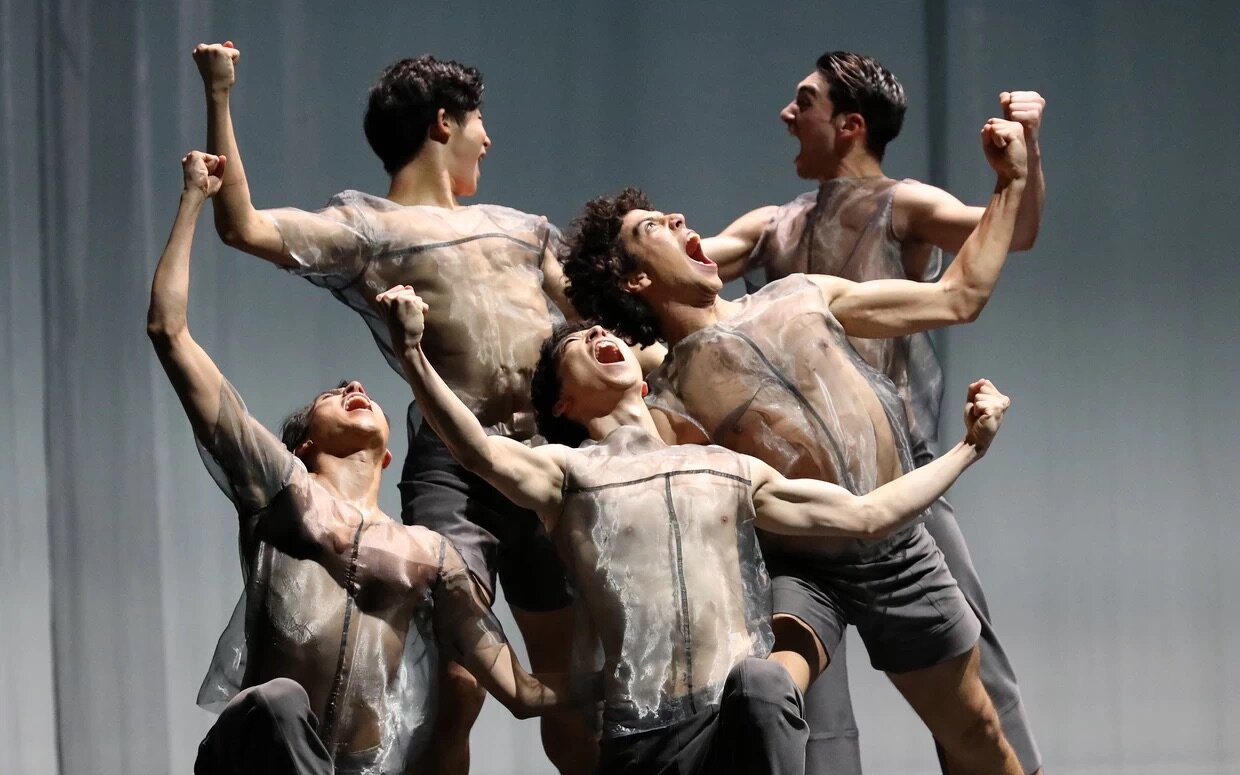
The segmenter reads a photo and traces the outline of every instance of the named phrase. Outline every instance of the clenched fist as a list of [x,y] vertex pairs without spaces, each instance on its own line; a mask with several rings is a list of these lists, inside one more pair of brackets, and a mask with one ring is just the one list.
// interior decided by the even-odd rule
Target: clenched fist
[[200,43],[194,49],[192,55],[207,90],[218,89],[228,90],[235,82],[235,65],[240,56],[240,51],[234,47],[232,41],[227,41],[222,44],[210,44]]
[[1009,180],[1024,179],[1028,173],[1027,148],[1022,125],[1016,122],[997,118],[990,118],[981,130],[982,146],[988,162],[1000,177]]
[[220,189],[226,161],[226,157],[208,154],[198,151],[191,151],[182,158],[184,193],[200,195],[205,199],[214,196]]
[[1000,104],[1003,109],[1005,119],[1020,123],[1024,129],[1026,139],[1031,142],[1036,141],[1045,108],[1046,100],[1036,91],[1005,91],[1000,94]]
[[973,444],[980,453],[984,453],[995,438],[1005,414],[1011,403],[1010,398],[1000,392],[989,380],[981,379],[969,385],[964,417],[966,432],[966,442]]
[[397,352],[420,343],[425,328],[425,316],[428,306],[409,285],[397,285],[379,294],[376,298],[376,303],[381,313],[387,322],[391,333],[393,347]]

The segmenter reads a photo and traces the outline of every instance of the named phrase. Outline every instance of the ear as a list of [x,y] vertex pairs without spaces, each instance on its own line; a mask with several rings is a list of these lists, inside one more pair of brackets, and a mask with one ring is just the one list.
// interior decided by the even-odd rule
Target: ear
[[552,408],[552,415],[558,417],[563,417],[572,407],[573,403],[570,397],[562,396],[554,405]]
[[384,470],[388,468],[392,462],[393,456],[390,449],[386,449],[381,463],[381,469]]
[[849,138],[864,138],[866,133],[866,121],[862,114],[855,112],[842,113],[843,119],[839,132],[840,135]]
[[450,138],[452,133],[451,121],[444,108],[439,108],[433,121],[428,129],[428,139],[442,144],[446,144]]
[[647,383],[643,380],[641,387],[641,394],[644,399],[649,393],[649,387]]
[[293,450],[293,455],[304,460],[311,451],[313,447],[313,442],[310,440],[305,440]]
[[652,281],[646,273],[642,272],[637,272],[624,281],[623,290],[628,293],[639,293],[650,287]]

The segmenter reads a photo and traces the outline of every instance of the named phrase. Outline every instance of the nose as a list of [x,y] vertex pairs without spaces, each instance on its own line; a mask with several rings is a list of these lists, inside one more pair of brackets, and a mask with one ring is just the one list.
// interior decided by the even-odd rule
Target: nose
[[348,395],[354,393],[360,393],[365,395],[366,391],[360,381],[352,380],[344,387],[344,395]]
[[587,341],[593,341],[598,338],[606,335],[607,331],[600,325],[594,325],[587,331]]
[[685,219],[682,213],[672,213],[667,216],[668,227],[672,230],[675,231],[685,228]]
[[786,124],[791,125],[795,119],[795,102],[791,102],[783,108],[779,115],[781,120]]
[[489,149],[492,143],[492,142],[488,135],[484,133],[483,141],[483,145],[484,149]]

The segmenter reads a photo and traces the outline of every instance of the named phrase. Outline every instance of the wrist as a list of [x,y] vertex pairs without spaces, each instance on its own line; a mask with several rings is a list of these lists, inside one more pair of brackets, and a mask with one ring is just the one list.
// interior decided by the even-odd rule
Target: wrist
[[209,101],[220,102],[227,102],[229,97],[232,85],[230,84],[221,84],[204,82],[204,88]]
[[200,208],[207,199],[206,194],[197,189],[190,188],[188,189],[183,189],[180,196],[181,207]]

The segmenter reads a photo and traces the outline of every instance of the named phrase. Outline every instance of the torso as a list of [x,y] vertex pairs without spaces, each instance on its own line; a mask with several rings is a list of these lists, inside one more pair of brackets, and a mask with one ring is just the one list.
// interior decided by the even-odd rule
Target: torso
[[[860,495],[900,476],[912,466],[901,400],[890,380],[860,359],[814,283],[796,274],[742,299],[736,315],[696,332],[671,347],[665,363],[649,377],[652,407],[693,422],[709,441],[761,459],[789,478],[811,478],[834,482]],[[817,551],[837,551],[857,545],[852,539],[763,537],[770,543]]]
[[621,428],[602,443],[568,453],[563,508],[553,535],[569,565],[603,650],[608,733],[617,734],[652,728],[713,703],[730,668],[747,655],[765,656],[770,647],[768,578],[757,549],[747,464],[738,455],[718,447],[688,446],[668,447],[637,429]]

